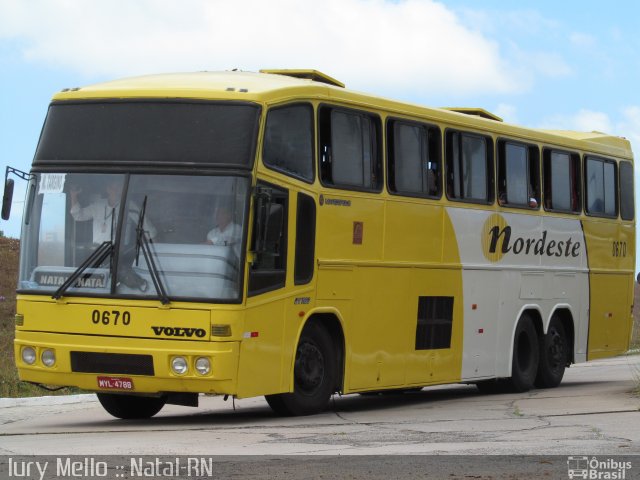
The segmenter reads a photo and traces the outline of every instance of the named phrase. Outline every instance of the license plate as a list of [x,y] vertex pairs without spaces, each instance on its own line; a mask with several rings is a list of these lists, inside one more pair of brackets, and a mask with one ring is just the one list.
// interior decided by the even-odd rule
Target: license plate
[[134,390],[133,382],[131,378],[123,377],[99,376],[97,378],[98,387],[102,389],[127,390]]

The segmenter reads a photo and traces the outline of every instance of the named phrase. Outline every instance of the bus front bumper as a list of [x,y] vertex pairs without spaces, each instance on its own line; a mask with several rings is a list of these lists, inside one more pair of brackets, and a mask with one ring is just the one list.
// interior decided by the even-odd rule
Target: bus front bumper
[[[17,331],[14,344],[15,360],[20,380],[42,384],[77,387],[85,390],[109,393],[146,393],[185,392],[236,395],[239,341],[222,342],[182,341],[79,335],[39,332]],[[181,357],[186,365],[187,371],[179,375],[172,368],[172,363],[176,357]],[[211,367],[209,372],[204,374],[195,369],[198,359],[207,359]],[[23,352],[29,346],[35,353],[32,364],[25,363]],[[51,350],[56,361],[50,367],[45,364],[43,357],[50,362],[52,353],[44,353]]]

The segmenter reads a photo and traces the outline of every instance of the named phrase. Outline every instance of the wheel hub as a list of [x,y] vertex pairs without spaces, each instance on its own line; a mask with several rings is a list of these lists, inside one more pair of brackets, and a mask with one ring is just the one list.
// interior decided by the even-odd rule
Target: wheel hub
[[308,394],[312,393],[319,388],[322,383],[324,376],[324,358],[322,353],[316,345],[308,342],[299,345],[296,355],[295,368],[295,378],[296,386],[303,392]]
[[565,362],[565,350],[566,348],[561,336],[560,335],[557,330],[553,329],[550,333],[551,337],[551,341],[549,343],[548,351],[551,369],[556,370],[563,367]]

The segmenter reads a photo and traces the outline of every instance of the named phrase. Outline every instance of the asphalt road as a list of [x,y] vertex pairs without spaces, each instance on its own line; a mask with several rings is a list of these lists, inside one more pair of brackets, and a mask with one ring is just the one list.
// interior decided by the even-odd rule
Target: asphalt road
[[[146,421],[126,421],[114,419],[104,412],[93,395],[28,399],[0,399],[0,455],[117,455],[125,459],[130,455],[205,455],[209,456],[264,455],[276,458],[293,455],[314,455],[313,460],[289,457],[287,478],[311,478],[309,465],[323,465],[324,478],[331,478],[330,471],[344,471],[334,455],[348,456],[352,465],[358,464],[368,478],[390,478],[383,465],[396,472],[400,465],[409,474],[423,472],[425,461],[435,478],[466,478],[472,475],[450,473],[455,465],[489,472],[474,478],[522,478],[516,472],[540,473],[547,467],[566,475],[567,456],[589,456],[640,455],[640,397],[633,392],[640,375],[640,354],[575,365],[566,371],[564,382],[557,388],[518,394],[482,395],[474,386],[456,385],[426,388],[419,392],[393,395],[335,397],[328,412],[310,417],[282,418],[273,415],[263,398],[223,401],[222,397],[201,397],[199,408],[167,406],[153,419]],[[252,478],[275,478],[279,475],[255,464],[260,458],[225,457],[225,469],[236,473],[240,465],[249,465]],[[436,454],[464,455],[453,462],[445,457],[424,457]],[[486,455],[509,455],[496,462]],[[632,472],[640,474],[640,456],[633,461],[638,465]],[[517,460],[523,455],[534,455],[533,460]],[[512,470],[504,470],[506,464],[513,464]],[[551,473],[544,478],[556,478]]]

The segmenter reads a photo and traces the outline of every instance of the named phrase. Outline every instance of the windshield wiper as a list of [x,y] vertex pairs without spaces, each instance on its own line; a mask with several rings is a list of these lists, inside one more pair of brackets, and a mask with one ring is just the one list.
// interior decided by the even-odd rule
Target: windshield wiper
[[139,253],[141,249],[148,266],[149,274],[163,306],[171,302],[170,301],[163,284],[156,264],[155,263],[150,247],[150,242],[144,229],[144,221],[146,210],[147,196],[145,195],[142,207],[140,212],[136,229],[136,249],[135,253],[136,267],[138,264]]
[[[85,260],[67,279],[56,291],[52,296],[53,299],[60,299],[67,290],[74,284],[87,268],[94,268],[99,266],[109,257],[110,257],[113,251],[113,243],[110,241],[105,241],[90,255]],[[91,275],[89,273],[85,278]]]

